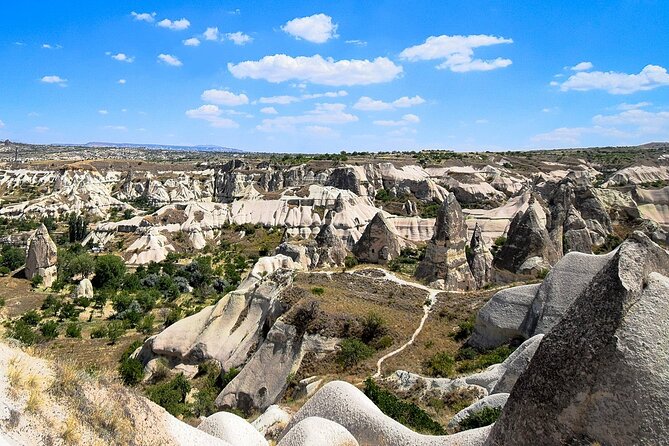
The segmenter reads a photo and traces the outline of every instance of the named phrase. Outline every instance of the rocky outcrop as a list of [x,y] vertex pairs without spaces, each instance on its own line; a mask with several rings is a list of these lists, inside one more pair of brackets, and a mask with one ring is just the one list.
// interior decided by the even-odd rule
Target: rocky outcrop
[[378,212],[366,227],[362,235],[353,248],[353,253],[360,262],[384,264],[400,256],[401,249],[407,244],[400,236],[392,224],[384,217],[383,212]]
[[321,226],[319,233],[313,240],[301,241],[294,241],[286,240],[277,247],[276,253],[290,257],[293,261],[301,265],[306,269],[311,269],[321,267],[333,267],[342,266],[348,253],[345,244],[337,234],[333,224],[326,224]]
[[446,290],[465,290],[474,289],[476,285],[467,262],[465,248],[467,241],[467,230],[461,208],[454,195],[450,192],[439,208],[435,224],[434,234],[427,245],[424,258],[420,263],[416,271],[416,278],[431,283]]
[[493,263],[493,267],[519,274],[536,274],[544,270],[548,269],[558,261],[561,255],[556,249],[546,227],[546,212],[533,196],[530,201],[526,211],[517,213],[510,224],[505,244],[497,251]]
[[669,356],[667,325],[669,314],[666,298],[669,293],[669,255],[641,233],[633,233],[619,248],[589,282],[559,323],[546,335],[525,372],[516,382],[501,417],[495,424],[485,445],[530,445],[597,444],[622,445],[635,444],[652,445],[665,443],[669,430],[666,414],[669,410],[669,376],[666,366]]
[[42,277],[42,286],[50,287],[57,278],[57,247],[51,238],[46,227],[42,224],[37,230],[30,241],[26,258],[25,275],[27,279],[32,279],[36,276]]
[[93,286],[91,282],[88,278],[85,278],[80,281],[75,290],[75,297],[80,298],[85,298],[92,299],[94,294]]
[[207,417],[198,425],[198,429],[212,436],[227,442],[232,445],[264,446],[268,446],[267,440],[250,424],[244,419],[230,412],[217,412]]
[[564,256],[553,268],[541,284],[519,286],[500,291],[493,296],[490,301],[483,306],[477,315],[474,331],[467,343],[478,348],[492,348],[517,338],[529,338],[537,334],[548,333],[552,328],[564,315],[572,303],[613,254],[601,255],[591,255],[575,252],[571,252]]
[[342,426],[336,423],[321,417],[309,417],[302,420],[294,426],[278,444],[278,446],[359,446],[358,441]]
[[467,256],[469,266],[477,288],[482,288],[492,281],[492,266],[493,256],[483,240],[481,227],[476,223],[470,243],[470,250]]

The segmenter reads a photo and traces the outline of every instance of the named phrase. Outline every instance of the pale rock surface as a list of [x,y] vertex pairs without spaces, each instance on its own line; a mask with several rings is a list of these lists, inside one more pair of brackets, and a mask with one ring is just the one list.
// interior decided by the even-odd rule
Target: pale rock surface
[[669,307],[666,303],[669,292],[669,255],[640,232],[634,232],[619,248],[578,297],[562,319],[543,339],[527,369],[519,378],[511,393],[501,416],[492,429],[485,445],[560,445],[564,444],[653,445],[665,443],[669,430],[669,375],[666,365],[669,360],[668,329]]
[[91,282],[88,278],[85,278],[80,281],[75,290],[75,296],[79,298],[85,298],[92,299],[94,294],[93,286]]
[[277,405],[271,405],[256,419],[252,423],[253,427],[262,434],[265,438],[274,438],[278,437],[288,424],[292,417],[287,412]]
[[382,212],[378,212],[374,217],[367,225],[362,235],[353,248],[353,254],[362,262],[384,264],[400,256],[401,249],[409,244],[402,239],[391,222],[385,218]]
[[470,243],[470,253],[468,257],[468,261],[472,275],[476,283],[477,288],[482,288],[492,281],[492,268],[493,256],[483,240],[481,228],[477,223],[474,229]]
[[448,427],[453,429],[458,427],[464,419],[486,408],[495,408],[502,409],[506,403],[509,396],[509,393],[497,393],[485,397],[458,412],[448,423]]
[[198,425],[198,429],[212,436],[225,441],[233,445],[256,446],[268,446],[268,442],[258,430],[244,419],[230,412],[217,412],[207,417]]
[[318,417],[307,417],[295,425],[282,439],[277,446],[358,446],[359,444],[355,437],[342,426],[334,422],[324,418]]
[[42,285],[49,288],[57,278],[57,247],[51,238],[46,227],[42,224],[36,231],[29,244],[26,260],[25,275],[28,280],[38,275],[42,277]]

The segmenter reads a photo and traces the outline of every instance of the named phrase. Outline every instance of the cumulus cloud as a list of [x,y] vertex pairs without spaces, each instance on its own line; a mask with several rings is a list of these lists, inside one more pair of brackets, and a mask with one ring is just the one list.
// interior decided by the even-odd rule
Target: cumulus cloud
[[238,31],[239,32],[227,33],[225,36],[226,39],[233,42],[236,45],[240,45],[240,46],[244,45],[253,41],[252,37],[242,32]]
[[44,45],[43,43],[41,47],[44,49],[62,49],[62,46],[58,44],[54,45],[53,45],[46,43]]
[[629,74],[611,71],[605,72],[599,71],[579,72],[574,74],[562,83],[553,81],[550,85],[559,86],[561,91],[565,91],[574,90],[579,91],[602,90],[612,94],[629,94],[637,92],[651,90],[663,86],[669,85],[669,75],[664,67],[656,65],[646,65],[639,74]]
[[401,120],[379,120],[373,121],[374,124],[380,126],[392,127],[399,126],[405,126],[411,124],[416,124],[420,122],[420,118],[413,114],[406,114],[402,116]]
[[124,53],[120,53],[114,54],[107,52],[106,54],[110,56],[112,59],[123,62],[130,63],[134,62],[135,58],[129,56]]
[[209,122],[210,126],[218,128],[238,128],[239,124],[231,119],[222,117],[223,111],[216,105],[207,104],[201,106],[196,109],[187,110],[185,114],[190,118],[202,120]]
[[277,110],[273,107],[264,107],[260,109],[260,112],[264,114],[278,114]]
[[311,16],[293,19],[289,21],[281,27],[283,31],[299,40],[302,39],[314,43],[324,43],[333,38],[338,37],[336,33],[338,25],[333,22],[330,16],[320,13]]
[[203,34],[203,36],[206,40],[211,41],[215,41],[219,39],[219,31],[217,27],[208,27]]
[[454,72],[487,71],[506,67],[512,64],[511,59],[497,58],[492,60],[474,59],[474,49],[488,46],[513,43],[512,39],[488,35],[470,35],[466,36],[458,35],[449,36],[442,35],[428,37],[424,43],[404,49],[400,54],[400,58],[408,61],[443,60],[441,64],[437,65],[437,69],[448,69]]
[[97,111],[99,112],[98,113],[102,115],[106,115],[108,114],[108,110],[102,109]]
[[171,66],[179,67],[183,65],[181,61],[175,56],[167,54],[158,54],[158,59],[164,63]]
[[391,81],[401,74],[403,70],[401,66],[396,65],[386,57],[379,57],[373,60],[342,60],[336,61],[330,57],[326,59],[319,55],[293,57],[283,54],[262,57],[259,61],[245,61],[237,64],[229,63],[227,68],[237,78],[263,79],[275,83],[291,80],[306,81],[316,84],[335,86],[352,85],[366,85]]
[[417,95],[413,97],[404,96],[392,102],[386,102],[379,100],[375,100],[366,96],[361,97],[352,108],[365,111],[378,111],[393,110],[397,108],[407,108],[424,103],[426,101],[421,97]]
[[346,40],[345,43],[358,46],[366,46],[367,44],[367,42],[362,40],[357,39],[353,39],[351,40]]
[[337,103],[318,103],[314,109],[301,115],[291,116],[281,116],[274,118],[263,119],[260,125],[256,127],[259,131],[268,132],[294,131],[298,125],[319,125],[323,126],[332,125],[338,125],[358,121],[358,117],[346,112],[346,105]]
[[269,97],[261,97],[258,102],[265,104],[276,104],[285,105],[302,101],[323,98],[333,98],[344,97],[348,95],[348,91],[343,90],[331,91],[322,93],[308,94],[303,94],[300,96],[284,95]]
[[183,44],[186,46],[190,46],[195,47],[199,46],[201,42],[200,41],[198,38],[194,37],[190,38],[183,41]]
[[257,102],[264,104],[275,104],[286,105],[291,103],[298,102],[301,100],[299,97],[287,95],[282,95],[278,96],[266,97],[261,97]]
[[190,25],[190,21],[185,18],[173,21],[169,19],[164,19],[157,23],[157,26],[169,29],[175,31],[179,31],[187,29]]
[[68,80],[60,77],[61,76],[53,75],[49,75],[41,77],[41,82],[49,84],[56,84],[63,87],[67,85]]
[[569,68],[573,71],[587,71],[592,69],[593,68],[593,64],[591,62],[585,61],[577,64]]
[[631,104],[627,103],[623,103],[619,104],[616,108],[619,110],[631,110],[643,108],[647,107],[652,105],[652,102],[643,101],[641,102]]
[[126,79],[119,79],[117,82],[117,83],[122,85],[126,84],[127,80],[126,82]]
[[221,105],[232,106],[244,105],[249,103],[248,97],[244,94],[236,94],[226,90],[211,89],[203,91],[201,98],[203,101]]
[[138,13],[132,10],[131,14],[134,18],[135,20],[140,21],[144,21],[150,23],[154,22],[156,14],[155,12],[149,13]]
[[626,128],[631,132],[638,135],[645,135],[658,134],[666,132],[669,133],[669,112],[665,111],[655,112],[651,112],[640,109],[631,109],[612,115],[597,115],[593,117],[593,121],[596,125],[603,126],[612,126],[618,128]]
[[592,135],[619,138],[628,138],[632,135],[613,128],[608,128],[596,126],[590,127],[561,127],[545,133],[538,134],[531,138],[534,142],[550,143],[575,145],[580,144],[582,137]]

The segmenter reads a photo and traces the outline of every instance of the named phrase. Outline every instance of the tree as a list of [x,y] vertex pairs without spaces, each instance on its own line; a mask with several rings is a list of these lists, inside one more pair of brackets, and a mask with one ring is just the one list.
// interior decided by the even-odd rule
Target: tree
[[3,245],[2,249],[1,258],[1,265],[7,267],[11,271],[15,270],[22,266],[25,262],[25,253],[22,249],[8,245]]
[[95,276],[92,281],[95,288],[110,288],[114,289],[119,287],[122,283],[126,272],[126,267],[122,258],[112,255],[104,255],[98,257],[95,262]]
[[68,230],[69,240],[71,243],[78,242],[83,240],[87,234],[87,230],[88,224],[87,220],[81,215],[76,215],[75,213],[71,213],[68,218]]

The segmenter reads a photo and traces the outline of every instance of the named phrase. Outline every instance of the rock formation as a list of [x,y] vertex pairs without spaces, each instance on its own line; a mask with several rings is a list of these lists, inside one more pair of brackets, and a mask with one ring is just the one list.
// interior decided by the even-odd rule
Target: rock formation
[[94,292],[93,286],[91,282],[88,278],[85,278],[80,281],[75,290],[75,297],[80,298],[86,298],[90,299],[93,298]]
[[537,274],[548,269],[558,261],[561,256],[554,245],[546,227],[546,213],[533,195],[525,212],[518,212],[510,223],[506,242],[496,253],[493,263],[494,267],[520,274]]
[[669,356],[667,327],[669,284],[669,255],[638,231],[631,235],[592,278],[563,317],[543,339],[527,369],[514,386],[501,417],[495,424],[485,445],[530,445],[597,444],[620,445],[637,444],[650,445],[666,443],[669,425],[666,415],[669,411],[669,376],[666,366]]
[[470,251],[468,255],[468,262],[477,287],[478,288],[482,288],[492,281],[492,266],[493,256],[483,240],[481,227],[476,223],[470,243]]
[[42,276],[42,286],[50,287],[57,278],[57,247],[51,238],[46,227],[42,224],[37,230],[30,242],[27,254],[26,261],[25,274],[27,279],[32,279],[36,276]]
[[353,248],[353,254],[362,262],[384,264],[400,256],[401,250],[406,244],[397,232],[393,225],[384,217],[383,212],[378,212],[366,227],[362,235]]
[[475,282],[467,262],[465,248],[467,241],[467,230],[461,208],[454,195],[450,192],[438,210],[433,237],[428,242],[424,258],[420,263],[416,271],[416,277],[429,283],[438,282],[434,285],[446,290],[467,290],[475,288]]

